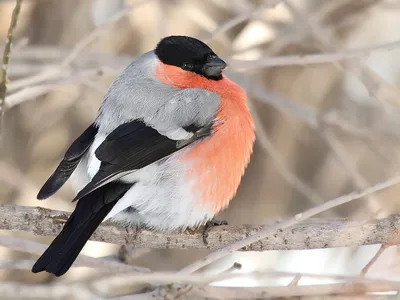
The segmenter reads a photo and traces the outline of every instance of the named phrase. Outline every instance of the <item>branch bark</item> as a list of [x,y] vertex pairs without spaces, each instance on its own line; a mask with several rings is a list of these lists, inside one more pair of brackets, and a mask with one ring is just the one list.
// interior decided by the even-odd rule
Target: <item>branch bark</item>
[[[400,215],[393,215],[379,220],[361,221],[352,221],[344,219],[313,219],[283,230],[272,230],[262,239],[240,250],[245,251],[286,250],[344,247],[385,243],[400,244]],[[238,225],[232,225],[215,227],[209,232],[208,245],[203,243],[200,231],[193,231],[162,233],[143,229],[129,230],[107,221],[99,227],[90,239],[93,240],[122,245],[129,245],[139,248],[166,248],[187,249],[191,248],[202,249],[218,249],[231,244],[248,236],[255,234],[261,230],[264,226]],[[8,205],[0,205],[0,230],[23,231],[44,236],[53,236],[58,234],[69,214],[66,212],[35,207]]]

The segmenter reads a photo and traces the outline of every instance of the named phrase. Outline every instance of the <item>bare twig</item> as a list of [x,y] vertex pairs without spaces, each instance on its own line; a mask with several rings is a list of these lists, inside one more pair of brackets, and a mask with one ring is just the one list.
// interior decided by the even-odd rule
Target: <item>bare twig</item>
[[[387,291],[396,290],[400,287],[400,283],[395,281],[388,281],[367,279],[363,279],[358,277],[348,278],[346,283],[319,285],[310,286],[310,290],[304,286],[292,285],[288,287],[257,287],[253,288],[249,287],[237,288],[233,288],[230,294],[231,287],[219,287],[214,290],[214,286],[207,286],[206,284],[234,278],[245,278],[247,274],[229,274],[224,272],[223,274],[205,275],[207,274],[187,274],[165,273],[139,274],[126,274],[104,277],[99,280],[92,281],[92,287],[99,290],[106,284],[114,289],[119,290],[127,286],[140,283],[165,284],[173,281],[177,285],[181,285],[185,284],[190,288],[187,292],[188,296],[207,297],[219,299],[239,299],[243,298],[248,299],[256,298],[292,296],[311,295],[318,295],[316,289],[320,292],[324,286],[327,290],[320,295],[357,293],[357,287],[371,286],[374,289],[378,289]],[[262,279],[268,278],[273,274],[255,272],[251,277]],[[158,289],[158,295],[169,292],[165,286]],[[249,296],[257,290],[257,296]],[[338,290],[340,286],[344,290]],[[219,296],[214,296],[219,292]],[[237,292],[236,297],[232,297]],[[247,293],[248,297],[243,296]],[[172,295],[174,291],[170,291]],[[363,291],[368,293],[368,290]]]
[[184,273],[191,273],[231,253],[258,241],[266,237],[272,231],[285,229],[334,207],[356,200],[376,192],[390,187],[399,183],[400,183],[400,176],[397,176],[390,179],[386,180],[359,192],[354,192],[328,201],[318,206],[312,208],[285,221],[271,225],[266,225],[258,232],[246,238],[231,244],[219,250],[214,252],[184,268],[179,272]]
[[378,251],[375,254],[372,258],[367,264],[361,271],[360,273],[360,277],[364,277],[379,258],[384,252],[391,244],[382,244]]
[[400,41],[396,41],[390,43],[361,49],[349,50],[345,50],[334,52],[317,54],[303,55],[278,56],[259,59],[253,61],[247,60],[232,59],[232,58],[226,60],[232,68],[251,70],[268,67],[296,65],[318,64],[325,63],[330,63],[343,60],[358,59],[361,57],[370,55],[372,52],[396,50],[400,48]]
[[[126,271],[149,272],[150,270],[146,268],[131,266],[115,261],[109,259],[95,258],[84,255],[81,254],[78,258],[75,266],[82,266],[106,270],[111,271]],[[47,245],[35,242],[12,236],[0,235],[0,245],[14,250],[19,251],[40,255],[47,249]]]
[[0,137],[2,133],[4,112],[5,109],[4,106],[7,89],[7,71],[9,62],[9,58],[11,50],[11,46],[15,29],[17,25],[20,10],[22,4],[22,0],[16,0],[16,2],[12,15],[7,35],[7,39],[6,41],[2,59],[2,66],[0,70]]
[[229,279],[241,279],[246,278],[250,275],[256,279],[277,278],[291,276],[296,276],[308,277],[318,279],[333,279],[345,282],[361,282],[373,284],[386,284],[395,287],[400,283],[397,281],[361,278],[358,276],[346,276],[311,274],[301,273],[297,274],[286,272],[278,272],[274,271],[268,272],[236,273],[229,273],[225,271],[224,272],[217,274],[196,273],[190,274],[179,274],[171,272],[135,273],[129,272],[121,274],[115,274],[113,275],[107,274],[95,279],[89,280],[94,288],[101,290],[101,287],[107,284],[115,289],[119,289],[136,284],[144,283],[155,284],[167,284],[171,282],[178,284],[202,285],[212,283],[220,282]]
[[288,286],[297,286],[302,276],[300,275],[302,274],[296,274],[292,280],[289,284]]
[[47,93],[51,91],[58,90],[63,90],[64,86],[68,84],[78,84],[84,82],[88,78],[96,76],[103,71],[99,68],[93,68],[78,72],[72,72],[69,76],[65,78],[61,77],[56,81],[51,83],[45,84],[40,84],[24,88],[8,96],[6,104],[8,108],[18,105],[26,101],[32,100]]
[[361,294],[371,292],[386,292],[400,289],[400,285],[396,286],[393,286],[385,284],[376,284],[357,282],[350,282],[346,283],[302,286],[280,287],[269,287],[239,288],[231,288],[209,286],[205,287],[194,287],[188,294],[188,296],[195,297],[206,297],[218,299],[257,299],[271,297],[283,297],[306,296],[319,296],[337,294],[343,295],[354,294]]

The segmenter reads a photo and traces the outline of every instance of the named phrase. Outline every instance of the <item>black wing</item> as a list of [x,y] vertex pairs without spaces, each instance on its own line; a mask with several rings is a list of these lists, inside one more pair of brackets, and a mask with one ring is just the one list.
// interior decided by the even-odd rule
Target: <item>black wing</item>
[[68,179],[76,168],[80,161],[82,157],[86,152],[92,144],[97,133],[98,129],[94,124],[91,124],[72,144],[69,148],[65,154],[63,159],[59,165],[53,173],[45,183],[39,192],[37,198],[41,200],[49,197],[53,195]]
[[211,125],[204,127],[200,127],[191,125],[184,128],[196,130],[194,136],[188,140],[180,141],[170,139],[151,127],[139,120],[135,120],[121,125],[113,131],[97,149],[95,153],[97,158],[101,161],[101,165],[97,174],[93,177],[92,181],[83,188],[74,199],[74,201],[79,199],[101,186],[134,170],[137,170],[166,157],[181,149],[195,141],[208,136],[211,132]]

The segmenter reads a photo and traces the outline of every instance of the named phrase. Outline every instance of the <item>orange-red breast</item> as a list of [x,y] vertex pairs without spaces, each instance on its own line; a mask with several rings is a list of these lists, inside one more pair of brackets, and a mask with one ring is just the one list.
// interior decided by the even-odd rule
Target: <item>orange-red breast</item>
[[63,229],[33,267],[32,272],[46,271],[60,276],[68,270],[91,235],[102,221],[109,219],[133,226],[138,225],[164,231],[202,225],[227,206],[235,194],[251,154],[255,138],[253,122],[247,106],[245,92],[223,74],[226,64],[204,43],[194,38],[182,36],[170,36],[161,40],[154,50],[146,53],[130,64],[112,84],[104,98],[96,119],[69,148],[60,164],[39,192],[38,199],[44,199],[55,193],[71,175],[78,193],[74,200],[78,200],[76,207]]

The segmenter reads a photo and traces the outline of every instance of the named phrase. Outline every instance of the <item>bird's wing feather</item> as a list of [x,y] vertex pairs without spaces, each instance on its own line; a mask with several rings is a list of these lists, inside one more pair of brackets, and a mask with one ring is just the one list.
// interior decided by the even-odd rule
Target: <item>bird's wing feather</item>
[[121,125],[108,135],[104,141],[95,151],[95,155],[101,162],[99,170],[89,183],[80,191],[74,199],[74,201],[80,199],[94,190],[131,172],[151,164],[169,156],[175,152],[198,140],[208,136],[211,132],[211,124],[203,127],[193,126],[189,126],[185,127],[196,130],[190,139],[184,140],[173,140],[159,133],[158,131],[139,120],[135,120]]
[[63,159],[53,173],[45,183],[39,192],[37,196],[38,199],[45,199],[49,197],[55,193],[66,182],[78,165],[81,159],[93,142],[98,130],[98,128],[93,124],[92,124],[74,141],[66,152]]

